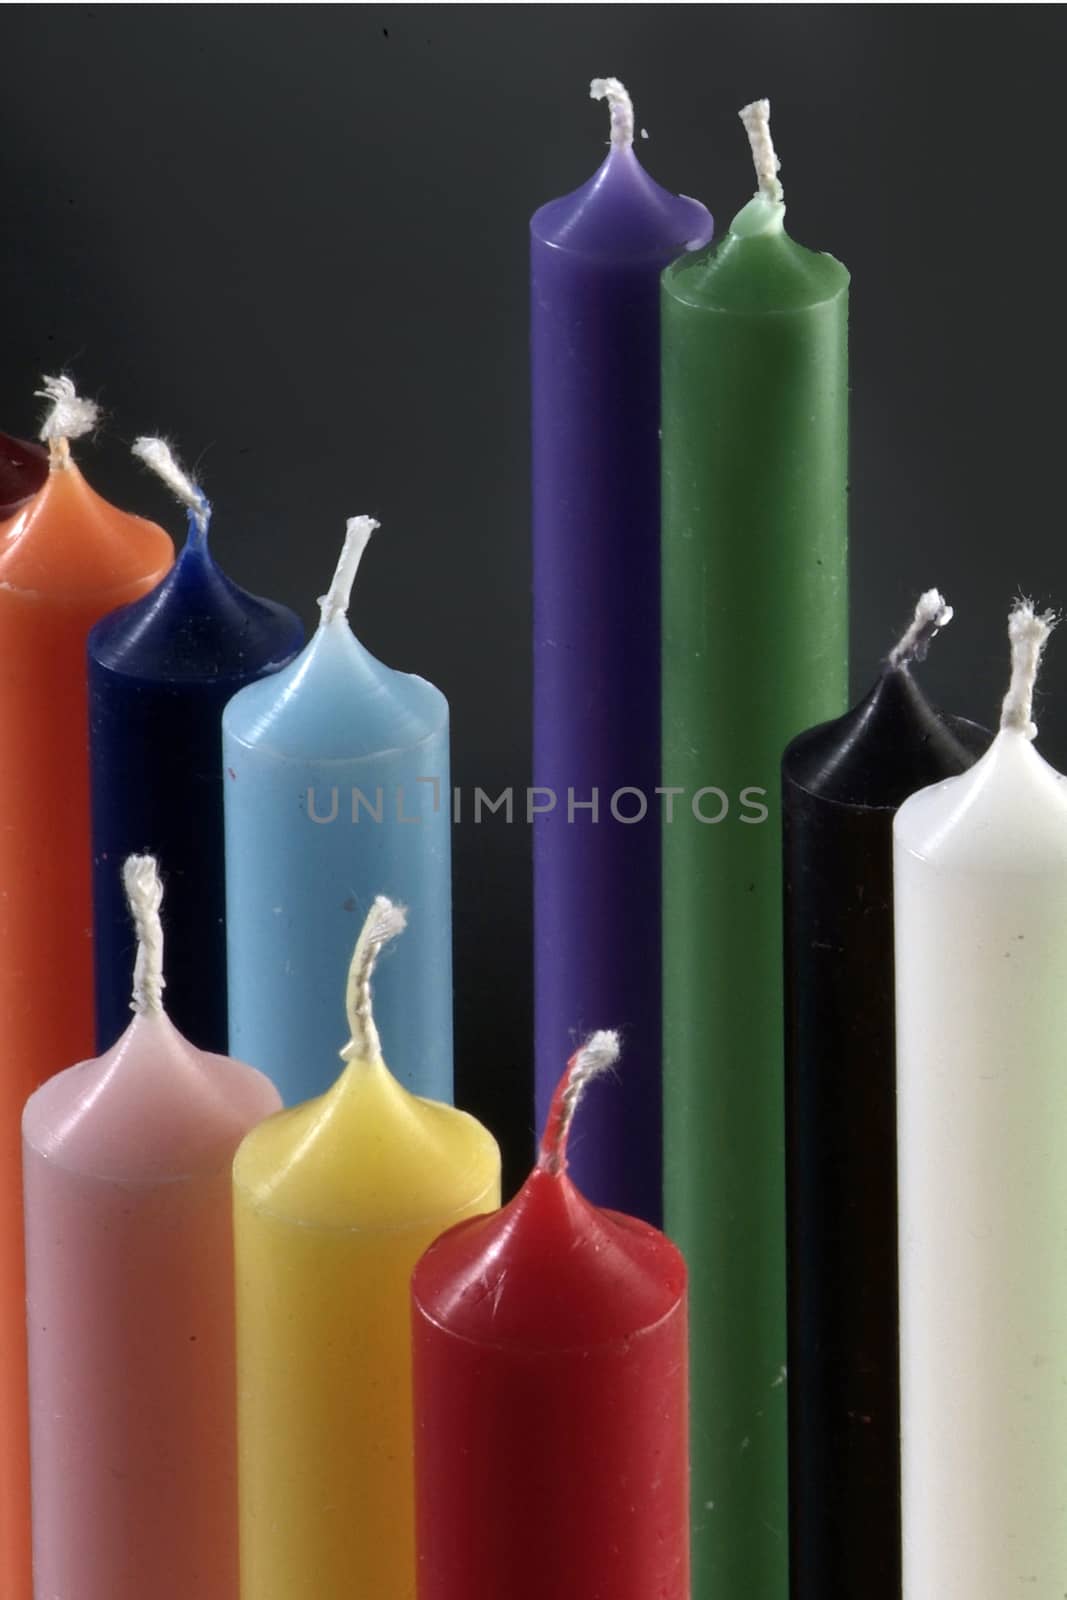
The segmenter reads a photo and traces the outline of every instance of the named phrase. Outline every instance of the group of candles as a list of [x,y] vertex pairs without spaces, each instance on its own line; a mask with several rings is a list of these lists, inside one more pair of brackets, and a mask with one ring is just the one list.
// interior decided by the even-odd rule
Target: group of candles
[[[32,493],[0,525],[0,619],[5,753],[3,1018],[14,1044],[4,1085],[8,1137],[22,1125],[22,1163],[6,1152],[5,1349],[27,1328],[31,1515],[25,1525],[27,1380],[4,1368],[4,1596],[312,1600],[355,1593],[402,1599],[418,1593],[453,1600],[490,1592],[511,1555],[582,1506],[597,1534],[561,1540],[537,1572],[507,1581],[516,1595],[562,1563],[583,1591],[655,1583],[667,1559],[683,1592],[688,1555],[685,1266],[657,1228],[591,1206],[566,1177],[568,1131],[584,1086],[618,1058],[617,1035],[597,1032],[572,1055],[529,1182],[502,1212],[498,1147],[488,1130],[451,1104],[449,843],[430,778],[448,789],[447,704],[429,683],[384,669],[357,641],[346,623],[349,590],[375,522],[352,518],[317,633],[304,650],[296,616],[241,592],[217,568],[207,548],[208,505],[160,439],[134,445],[190,508],[189,540],[173,568],[165,533],[98,500],[72,462],[69,440],[95,422],[95,410],[64,379],[46,380],[48,457],[9,441],[4,464]],[[410,892],[412,963],[398,984],[383,963],[378,1015],[401,1051],[402,1073],[385,1066],[370,985],[381,949],[406,927],[405,909],[367,888],[383,879]],[[357,789],[373,820],[312,814],[312,793],[324,773]],[[635,1569],[632,1539],[599,1542],[631,1521],[617,1489],[640,1493],[654,1530]],[[376,814],[375,788],[410,784],[402,815]],[[97,1058],[90,1052],[90,905],[94,924]],[[65,1069],[48,1054],[61,1028],[80,1041]],[[225,1053],[227,1032],[242,1039],[249,1066]],[[21,1274],[20,1181],[25,1198],[25,1296]],[[56,672],[37,700],[32,665]],[[514,1428],[536,1441],[512,1461]],[[24,1003],[33,962],[39,1003]],[[84,782],[70,783],[87,746]]]
[[[6,1600],[341,1600],[597,1600],[929,1599],[1059,1592],[1067,1576],[1065,1328],[1057,1279],[1067,1227],[1058,1067],[1067,1014],[1067,793],[1032,748],[1031,695],[1050,620],[1021,602],[1011,614],[1012,674],[997,736],[932,710],[911,672],[952,611],[931,589],[867,697],[846,713],[846,271],[790,241],[765,101],[744,110],[760,188],[715,248],[705,208],[654,185],[635,158],[629,96],[610,78],[611,150],[589,184],[532,219],[535,678],[534,837],[537,1122],[543,1132],[532,1176],[503,1210],[494,1138],[452,1104],[449,710],[437,688],[374,660],[347,626],[348,598],[376,522],[353,517],[311,641],[292,612],[234,586],[208,550],[209,503],[158,438],[134,446],[189,510],[186,546],[94,495],[70,453],[98,419],[68,378],[47,380],[46,451],[5,440],[0,456],[0,1202],[0,1589]],[[587,1089],[587,1128],[567,1173],[569,1126]],[[665,802],[620,815],[619,797]]]

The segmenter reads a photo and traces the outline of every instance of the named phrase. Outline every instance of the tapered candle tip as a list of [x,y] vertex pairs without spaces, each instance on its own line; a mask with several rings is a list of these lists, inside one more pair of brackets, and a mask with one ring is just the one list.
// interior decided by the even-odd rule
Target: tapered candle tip
[[350,966],[347,985],[346,1002],[350,1039],[340,1053],[343,1060],[377,1061],[381,1059],[380,1039],[373,1015],[371,980],[382,947],[403,932],[406,925],[406,910],[380,894],[375,900],[364,922]]
[[70,462],[69,441],[91,432],[99,421],[99,408],[95,402],[78,395],[72,379],[66,375],[46,376],[42,379],[42,388],[36,392],[36,397],[49,400],[50,407],[39,432],[40,439],[49,445],[51,461],[54,467],[66,467]]
[[354,579],[370,538],[381,525],[375,518],[366,515],[349,518],[346,525],[346,537],[334,576],[327,594],[319,598],[322,624],[327,624],[347,616]]
[[131,1010],[140,1015],[161,1013],[165,980],[163,974],[163,934],[160,913],[163,890],[156,859],[148,855],[131,855],[123,865],[123,879],[127,900],[136,931],[137,945]]
[[608,100],[611,123],[611,144],[616,147],[629,147],[633,145],[635,120],[633,102],[626,88],[616,77],[593,78],[590,85],[590,96],[595,100]]
[[770,102],[765,98],[749,104],[738,113],[748,135],[758,182],[758,193],[766,199],[775,203],[783,203],[784,193],[778,174],[781,165],[774,148],[770,130]]
[[618,1031],[601,1030],[592,1034],[572,1057],[554,1095],[540,1149],[539,1166],[545,1171],[556,1174],[565,1170],[569,1132],[580,1101],[589,1083],[613,1068],[619,1058],[621,1046]]
[[131,447],[132,453],[160,477],[181,504],[186,506],[199,533],[206,533],[212,509],[200,487],[179,464],[169,443],[161,437],[140,436],[136,439]]
[[937,589],[930,589],[919,597],[912,621],[887,658],[890,669],[904,667],[924,659],[930,644],[938,632],[952,620],[954,612]]
[[1055,612],[1036,613],[1031,601],[1020,599],[1010,612],[1008,629],[1011,648],[1012,673],[1008,691],[1003,701],[1000,725],[1001,730],[1012,729],[1032,741],[1037,735],[1037,726],[1032,720],[1033,694],[1044,648],[1057,619]]

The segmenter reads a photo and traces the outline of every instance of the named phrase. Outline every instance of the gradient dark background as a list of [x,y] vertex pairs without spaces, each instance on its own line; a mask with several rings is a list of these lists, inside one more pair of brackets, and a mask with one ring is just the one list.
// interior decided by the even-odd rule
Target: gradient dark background
[[[640,157],[660,182],[706,201],[722,229],[755,187],[737,108],[769,95],[793,235],[852,269],[853,688],[862,690],[924,587],[940,585],[958,613],[922,673],[944,707],[989,722],[1006,683],[1005,613],[1016,592],[1067,605],[1063,526],[1065,308],[1061,117],[1066,18],[1060,6],[580,5],[544,6],[5,6],[0,111],[3,344],[0,427],[25,434],[37,427],[39,374],[67,370],[107,409],[106,429],[77,453],[97,489],[182,533],[179,510],[125,451],[137,432],[165,431],[200,474],[215,505],[214,552],[238,581],[297,606],[309,622],[331,575],[347,515],[370,510],[384,523],[360,574],[353,623],[376,655],[436,680],[452,701],[455,781],[466,789],[529,783],[530,708],[527,411],[527,219],[536,205],[585,181],[606,151],[607,112],[586,97],[592,75],[619,75],[636,98]],[[529,1155],[531,1028],[529,836],[500,817],[455,831],[458,1096],[503,1137],[513,1181]],[[1053,641],[1037,709],[1043,754],[1067,767],[1067,636]]]

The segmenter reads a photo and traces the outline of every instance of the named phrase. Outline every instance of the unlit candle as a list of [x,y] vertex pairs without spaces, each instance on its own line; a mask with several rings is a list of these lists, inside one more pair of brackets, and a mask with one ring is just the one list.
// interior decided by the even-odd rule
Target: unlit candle
[[[175,1028],[162,1009],[160,886],[153,858],[135,857],[127,863],[126,884],[139,938],[132,1021],[121,1039],[104,1055],[60,1072],[31,1097],[23,1118],[31,1419],[31,1461],[35,1594],[43,1600],[237,1600],[236,1485],[232,1235],[229,1171],[236,1146],[249,1129],[281,1104],[267,1078],[242,1063],[196,1050]],[[56,1003],[62,1003],[62,973],[56,973]]]

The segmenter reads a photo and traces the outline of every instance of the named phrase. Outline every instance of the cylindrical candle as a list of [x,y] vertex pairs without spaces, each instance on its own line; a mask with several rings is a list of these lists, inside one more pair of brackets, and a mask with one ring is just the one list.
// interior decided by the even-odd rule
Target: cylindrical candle
[[86,638],[98,617],[152,588],[172,562],[172,545],[163,529],[111,506],[92,491],[71,459],[69,441],[95,426],[96,407],[77,396],[69,378],[44,380],[52,408],[41,435],[49,441],[51,466],[45,486],[0,528],[0,1033],[5,1053],[0,1085],[0,1280],[0,1592],[6,1600],[30,1600],[30,1559],[26,1392],[25,1297],[21,1217],[20,1119],[28,1095],[47,1077],[93,1049],[93,1021],[86,661]]
[[290,1105],[327,1089],[336,1052],[335,996],[343,990],[356,929],[382,883],[412,912],[412,933],[381,976],[377,1006],[398,1077],[408,1088],[442,1101],[452,1098],[451,817],[448,704],[438,689],[420,677],[392,670],[371,656],[349,629],[346,612],[355,572],[376,522],[366,517],[351,519],[337,574],[322,604],[322,623],[304,651],[284,670],[239,692],[223,713],[223,742],[231,1047],[269,1072]]
[[787,748],[782,764],[785,936],[791,1583],[793,1600],[900,1600],[900,1566],[896,1145],[892,882],[892,826],[897,806],[919,787],[964,772],[990,742],[985,730],[933,710],[910,671],[952,612],[935,589],[920,597],[912,624],[888,657],[872,689],[846,716],[800,734]]
[[847,273],[833,258],[803,249],[787,237],[765,101],[745,110],[761,185],[715,250],[682,257],[663,278],[663,787],[673,793],[673,816],[663,827],[665,1198],[667,1229],[687,1253],[693,1321],[693,1515],[695,1600],[783,1600],[787,1578],[786,1306],[779,765],[786,742],[804,727],[845,710],[847,687],[846,525]]
[[348,1595],[378,1600],[413,1600],[415,1582],[409,1286],[412,1269],[425,1248],[449,1223],[499,1205],[500,1157],[493,1137],[468,1114],[409,1094],[385,1066],[371,1009],[370,980],[380,948],[404,927],[404,912],[380,896],[369,913],[353,957],[347,986],[350,1041],[341,1053],[347,1065],[327,1095],[268,1120],[242,1144],[233,1168],[236,1237],[242,1600],[329,1600]]
[[[661,1221],[660,941],[659,734],[659,274],[681,251],[708,243],[713,220],[698,202],[671,194],[648,177],[635,154],[633,104],[617,79],[597,80],[591,92],[611,105],[611,149],[595,175],[575,192],[539,208],[531,222],[532,463],[534,563],[534,783],[540,790],[534,822],[536,1124],[543,1125],[576,1021],[602,1015],[624,1020],[630,1070],[610,1094],[598,1094],[596,1135],[580,1143],[571,1158],[576,1177],[592,1201]],[[587,938],[583,908],[594,903],[601,913],[598,938]]]
[[18,439],[0,432],[0,522],[5,521],[12,516],[43,487],[49,473],[49,452],[37,443]]
[[303,624],[289,608],[250,595],[231,581],[216,564],[207,545],[210,508],[201,490],[186,477],[162,439],[139,439],[133,447],[189,508],[189,535],[175,566],[155,590],[97,623],[89,638],[90,743],[97,1048],[108,1048],[127,1025],[131,933],[115,865],[134,850],[149,850],[166,864],[168,906],[168,1016],[197,1047],[224,1052],[227,1040],[224,838],[221,727],[223,708],[237,690],[285,665],[303,644]]
[[161,886],[153,857],[132,857],[124,877],[139,935],[132,1021],[118,1043],[102,1056],[59,1073],[32,1096],[23,1115],[35,1595],[46,1600],[236,1600],[238,1592],[231,1165],[241,1135],[281,1104],[276,1091],[264,1076],[239,1062],[195,1050],[162,1010]]
[[463,1600],[507,1594],[508,1600],[654,1600],[689,1600],[687,1313],[685,1264],[676,1247],[645,1222],[591,1205],[566,1174],[568,1131],[584,1087],[618,1058],[617,1034],[601,1032],[575,1054],[553,1100],[537,1166],[517,1197],[501,1213],[459,1224],[428,1250],[412,1277],[419,1600]]
[[1021,602],[1010,618],[1013,670],[997,738],[969,772],[918,792],[900,807],[894,831],[897,1009],[903,1592],[906,1600],[998,1600],[1009,1595],[1060,1596],[1067,1588],[1067,1184],[1064,1060],[1067,1017],[1067,783],[1032,748],[1031,691],[1049,621]]

